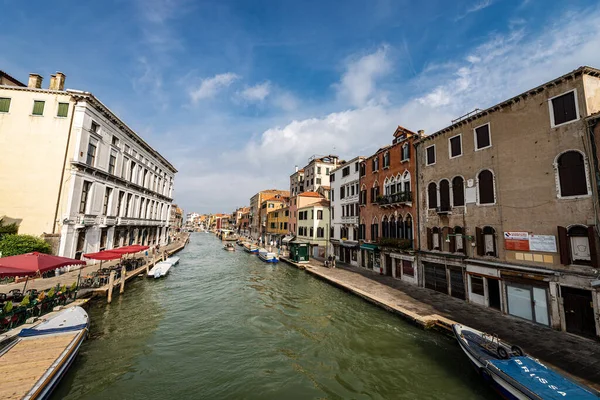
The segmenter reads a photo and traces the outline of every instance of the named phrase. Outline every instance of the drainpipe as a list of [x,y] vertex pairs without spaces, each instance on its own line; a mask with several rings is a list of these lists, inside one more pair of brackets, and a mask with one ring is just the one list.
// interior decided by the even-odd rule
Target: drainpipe
[[59,185],[59,189],[58,194],[55,211],[53,222],[52,234],[55,234],[56,232],[57,219],[59,210],[60,201],[62,193],[63,182],[67,161],[68,156],[68,152],[74,119],[75,108],[78,103],[78,100],[76,100],[74,105],[73,105],[70,124],[67,138],[63,163]]
[[597,210],[596,206],[598,202],[598,196],[600,193],[600,178],[599,163],[597,155],[597,151],[598,151],[595,140],[595,134],[594,130],[598,124],[598,117],[593,122],[591,121],[588,122],[588,132],[590,141],[591,149],[591,153],[590,157],[593,161],[594,168],[594,172],[596,184],[596,194],[592,190],[592,195],[596,197],[594,202],[595,220],[595,224],[598,232],[600,232],[600,226],[598,218]]

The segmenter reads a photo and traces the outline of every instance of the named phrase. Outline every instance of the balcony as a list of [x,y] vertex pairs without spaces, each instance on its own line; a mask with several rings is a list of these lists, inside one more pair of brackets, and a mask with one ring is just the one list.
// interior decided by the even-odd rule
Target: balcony
[[351,224],[358,224],[358,216],[343,216],[341,217],[342,223]]
[[396,193],[382,196],[378,196],[376,202],[379,206],[384,208],[405,205],[410,205],[412,202],[412,192],[398,192]]
[[378,246],[383,247],[392,248],[402,250],[411,250],[413,247],[413,241],[409,239],[387,238],[379,237],[376,242]]
[[111,226],[115,225],[117,222],[117,217],[111,216],[104,216],[106,217],[102,217],[101,220],[100,224],[102,225]]
[[452,214],[451,209],[449,205],[445,205],[436,208],[436,213],[439,215],[448,215]]
[[75,222],[76,225],[90,226],[95,224],[96,222],[96,217],[92,215],[88,215],[80,214],[76,217]]

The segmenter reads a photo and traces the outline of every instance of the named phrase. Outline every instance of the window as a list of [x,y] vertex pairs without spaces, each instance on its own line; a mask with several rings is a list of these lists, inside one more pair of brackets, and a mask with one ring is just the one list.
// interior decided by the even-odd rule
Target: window
[[342,173],[342,177],[345,177],[349,175],[350,171],[350,167],[345,167],[344,169],[343,167]]
[[[128,154],[129,154],[130,150],[130,146],[129,146],[125,144],[124,147],[124,152]],[[155,167],[155,171],[157,168],[158,167]]]
[[453,206],[464,206],[465,202],[464,195],[464,181],[462,177],[458,176],[453,178],[452,182],[453,202]]
[[440,230],[438,227],[434,227],[431,231],[432,232],[431,237],[431,241],[432,249],[436,250],[440,250]]
[[595,230],[593,226],[588,227],[580,225],[576,225],[567,229],[561,226],[558,227],[558,236],[561,264],[567,265],[576,264],[590,265],[594,267],[598,267],[597,253],[595,243]]
[[[124,196],[124,192],[122,191],[120,191],[118,197],[117,209],[115,215],[116,216],[122,216],[120,215],[121,211],[121,208]],[[148,202],[147,205],[148,207],[148,204],[151,202]]]
[[318,227],[317,230],[317,238],[322,238],[324,237],[324,233],[325,229],[321,227]]
[[432,182],[428,185],[428,207],[429,209],[433,209],[437,208],[437,187],[436,183]]
[[463,234],[463,228],[458,226],[454,228],[454,232],[455,236],[453,237],[454,241],[454,248],[455,252],[460,252],[464,253]]
[[450,158],[453,158],[458,157],[462,155],[462,146],[461,135],[457,135],[449,139],[449,144]]
[[482,277],[471,275],[469,275],[471,283],[471,292],[478,295],[483,296],[485,295],[484,290],[484,282]]
[[288,224],[289,223],[285,222],[283,224],[283,229],[286,230],[288,229]]
[[488,170],[484,170],[479,173],[478,178],[478,186],[479,204],[495,204],[494,187],[494,178],[492,172]]
[[320,185],[321,183],[321,178],[316,178],[316,184]]
[[100,251],[102,251],[106,249],[107,237],[107,228],[103,228],[101,229],[100,246]]
[[476,230],[476,239],[477,251],[478,255],[483,256],[485,255],[497,257],[496,234],[494,228],[487,226],[482,229],[477,227]]
[[85,214],[86,211],[89,194],[91,188],[92,182],[86,181],[83,182],[81,197],[80,200],[79,213],[84,214]]
[[435,145],[433,145],[426,148],[426,165],[431,165],[435,164],[436,160],[435,147]]
[[108,173],[114,175],[115,171],[116,161],[116,153],[111,153],[109,160]]
[[108,215],[108,209],[110,197],[112,192],[112,188],[105,188],[105,192],[103,204],[103,215]]
[[551,99],[551,106],[552,126],[554,127],[578,119],[577,110],[577,106],[575,96],[575,91],[572,91],[565,94],[555,97]]
[[585,164],[583,155],[577,151],[567,151],[559,156],[556,161],[556,166],[559,184],[559,196],[564,197],[582,195],[588,195],[588,189]]
[[344,199],[345,197],[345,186],[342,186],[340,189],[340,199]]
[[314,220],[314,210],[315,209],[311,210],[311,220]]
[[111,142],[113,146],[118,146],[120,141],[119,142],[119,138],[115,136],[112,136],[112,142]]
[[410,149],[408,143],[406,143],[402,146],[401,150],[402,154],[402,161],[405,161],[410,159]]
[[310,237],[314,237],[314,227],[310,227]]
[[372,161],[372,167],[373,171],[378,171],[379,165],[378,156],[376,156]]
[[359,172],[359,164],[357,161],[355,164],[355,172]]
[[131,207],[132,199],[132,194],[127,194],[127,198],[125,206],[125,217],[129,217],[129,211]]
[[328,175],[330,174],[330,168],[325,168],[325,174]]
[[275,222],[271,222],[270,224],[270,228],[272,229],[276,229],[276,224]]
[[268,208],[274,208],[274,204],[273,203],[269,203],[268,206]]
[[321,174],[321,167],[317,167],[317,174]]
[[0,112],[5,113],[9,112],[10,108],[11,100],[10,98],[0,98]]
[[484,149],[491,146],[490,131],[490,127],[489,123],[482,126],[475,128],[474,133],[475,131],[475,151],[479,150]]
[[334,182],[335,180],[335,173],[332,173],[330,176],[330,182]]
[[90,140],[88,144],[87,156],[86,160],[86,164],[91,165],[89,166],[94,166],[96,154],[97,144],[95,141]]
[[32,113],[32,115],[37,115],[42,116],[43,114],[45,102],[43,101],[34,101]]
[[439,190],[440,192],[440,207],[441,211],[449,211],[450,209],[450,192],[449,181],[445,179],[440,182]]
[[317,210],[317,220],[322,220],[323,218],[323,211],[321,210]]
[[98,132],[99,134],[100,125],[97,123],[93,121],[92,120],[90,131],[97,134]]
[[59,103],[58,106],[57,117],[67,117],[68,115],[68,111],[69,103]]
[[365,163],[361,163],[360,166],[360,177],[362,177],[366,175],[366,165]]
[[383,168],[389,168],[390,163],[389,152],[385,152],[384,154],[383,161]]

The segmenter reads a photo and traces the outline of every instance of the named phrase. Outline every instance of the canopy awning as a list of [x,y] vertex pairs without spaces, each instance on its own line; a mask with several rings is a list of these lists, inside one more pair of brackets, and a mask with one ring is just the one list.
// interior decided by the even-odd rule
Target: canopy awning
[[127,254],[135,253],[146,250],[150,247],[149,246],[135,245],[129,245],[131,246],[126,246],[94,253],[89,253],[82,255],[85,257],[90,259],[101,260],[111,260],[120,258],[122,255]]
[[357,241],[340,240],[340,244],[342,247],[351,248],[357,248],[359,244]]
[[296,237],[294,236],[286,236],[282,239],[282,243],[284,244],[288,243],[294,239]]
[[25,254],[0,258],[0,276],[4,277],[17,276],[32,276],[56,269],[62,267],[70,265],[86,265],[85,261],[35,252]]
[[362,249],[375,251],[380,249],[379,248],[377,245],[374,244],[364,243],[360,245],[361,250]]

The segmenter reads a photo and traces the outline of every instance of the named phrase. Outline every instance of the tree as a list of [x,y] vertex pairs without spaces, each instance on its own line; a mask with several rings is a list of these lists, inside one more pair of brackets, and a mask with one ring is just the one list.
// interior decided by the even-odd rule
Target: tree
[[4,219],[0,219],[0,239],[4,236],[8,234],[17,234],[18,232],[18,225],[15,223],[9,224],[5,224],[3,220]]
[[9,234],[11,235],[6,235],[0,238],[0,251],[4,257],[23,254],[36,251],[37,252],[49,254],[51,253],[51,245],[37,237],[29,235],[23,235]]

